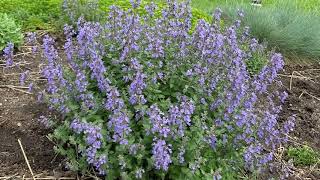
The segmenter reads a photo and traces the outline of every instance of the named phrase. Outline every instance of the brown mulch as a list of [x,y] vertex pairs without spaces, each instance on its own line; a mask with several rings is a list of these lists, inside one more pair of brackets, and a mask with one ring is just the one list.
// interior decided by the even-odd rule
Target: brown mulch
[[320,65],[317,63],[314,64],[301,66],[299,65],[286,66],[283,74],[288,76],[284,76],[280,75],[280,78],[283,84],[286,88],[289,94],[288,98],[283,108],[282,117],[286,117],[293,114],[297,115],[295,131],[291,135],[300,143],[309,145],[315,149],[320,150]]
[[[287,65],[284,71],[280,74],[279,79],[283,84],[289,95],[283,107],[279,121],[282,122],[291,115],[295,114],[296,116],[295,128],[289,138],[289,146],[294,146],[294,147],[306,145],[313,148],[315,151],[320,152],[320,64],[314,62],[310,64],[298,65],[294,64],[289,66]],[[320,164],[308,167],[295,167],[291,169],[293,173],[289,179],[295,180],[301,179],[316,180],[320,180]]]
[[[39,117],[42,116],[54,118],[55,114],[48,110],[47,105],[37,102],[36,92],[29,93],[27,88],[28,86],[28,82],[23,86],[19,85],[19,74],[27,70],[32,74],[28,77],[33,79],[42,78],[39,74],[40,57],[36,57],[29,54],[30,50],[30,47],[24,47],[14,54],[19,54],[13,60],[21,65],[15,68],[7,69],[4,68],[4,62],[0,54],[0,178],[15,175],[10,179],[21,179],[23,176],[31,178],[31,174],[17,139],[20,139],[25,152],[34,175],[41,177],[50,177],[54,178],[65,177],[70,177],[75,178],[76,176],[73,172],[66,171],[64,158],[57,155],[54,151],[54,144],[47,136],[51,131],[39,122]],[[38,79],[37,84],[38,86],[42,86],[44,80]]]

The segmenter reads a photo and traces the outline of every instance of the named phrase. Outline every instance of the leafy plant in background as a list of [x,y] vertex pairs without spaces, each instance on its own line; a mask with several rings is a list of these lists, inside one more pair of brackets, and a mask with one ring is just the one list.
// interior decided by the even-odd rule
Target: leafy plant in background
[[[244,13],[239,11],[239,19],[233,24],[225,28],[221,26],[221,10],[217,9],[213,17],[212,24],[200,19],[191,34],[192,22],[192,12],[189,1],[178,3],[172,0],[168,0],[168,4],[161,10],[161,15],[156,18],[157,6],[152,3],[144,7],[147,13],[139,16],[140,1],[131,1],[132,8],[124,10],[116,6],[111,6],[106,23],[87,22],[80,18],[75,29],[70,26],[65,26],[66,42],[64,46],[65,55],[60,55],[56,49],[52,38],[47,36],[43,39],[42,56],[46,58],[46,64],[42,70],[43,76],[47,78],[47,88],[39,95],[39,99],[44,98],[51,108],[60,111],[64,116],[64,120],[53,122],[55,131],[51,136],[57,143],[56,151],[68,158],[68,168],[86,173],[92,168],[108,179],[222,179],[235,179],[242,170],[260,173],[269,166],[278,147],[286,141],[286,136],[294,126],[293,116],[281,128],[277,122],[281,107],[287,96],[285,92],[272,92],[267,89],[284,65],[281,54],[266,51],[255,39],[250,39],[249,28],[241,29],[241,19]],[[256,54],[263,54],[267,59],[260,71],[249,75],[247,64]],[[10,61],[11,54],[8,47],[6,55]],[[62,57],[66,57],[68,65],[64,65]]]
[[[93,0],[64,0],[62,7],[65,14],[64,14],[62,22],[67,22],[75,26],[78,18],[82,17],[88,21],[94,21],[103,23],[107,20],[105,17],[108,12],[110,12],[110,8],[113,4],[117,6],[124,10],[127,10],[131,8],[130,1],[128,0],[105,0],[101,1]],[[193,27],[195,26],[198,20],[203,19],[207,21],[211,20],[210,16],[198,9],[192,7],[192,17],[191,22]],[[146,6],[150,5],[151,1],[142,1],[140,6],[135,9],[135,12],[141,16],[144,16],[148,13],[145,9]],[[157,8],[154,13],[154,17],[160,17],[162,14],[162,9],[166,8],[166,4],[162,2],[156,2]]]
[[22,26],[23,31],[33,31],[37,29],[41,29],[50,30],[55,29],[57,21],[59,20],[61,13],[61,4],[62,0],[0,0],[0,12],[3,12],[15,18],[17,23]]
[[0,13],[0,50],[3,50],[9,42],[16,44],[14,45],[18,46],[22,43],[23,35],[20,28],[15,22],[15,20],[4,13]]
[[[124,9],[130,9],[130,0],[104,0],[100,1],[94,0],[45,0],[47,1],[39,0],[2,0],[0,3],[0,12],[6,13],[15,18],[17,23],[21,25],[24,31],[33,31],[38,29],[53,30],[57,31],[66,23],[74,23],[82,14],[86,20],[104,21],[106,12],[108,12],[111,5],[115,5],[119,6]],[[196,24],[197,20],[201,19],[210,20],[210,16],[203,12],[193,7],[192,12],[193,16],[192,21],[193,24]],[[162,15],[161,14],[161,10],[166,3],[157,2],[159,9],[154,13],[158,16]],[[143,7],[151,2],[143,2],[141,6],[137,11],[141,14],[147,14]],[[94,4],[96,4],[100,7],[97,9],[93,9]],[[70,19],[76,19],[73,21]]]
[[98,0],[64,0],[62,6],[62,8],[64,12],[64,18],[65,18],[63,22],[72,23],[77,22],[78,18],[82,17],[86,20],[88,21],[92,21],[103,22],[105,18],[105,11],[102,11],[99,6],[100,5]]

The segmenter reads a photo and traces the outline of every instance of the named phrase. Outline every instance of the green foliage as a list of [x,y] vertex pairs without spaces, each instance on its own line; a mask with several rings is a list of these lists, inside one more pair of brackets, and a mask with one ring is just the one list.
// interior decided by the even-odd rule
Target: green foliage
[[19,46],[22,42],[23,38],[23,35],[20,28],[15,22],[14,18],[10,17],[5,13],[0,13],[0,52],[7,44],[7,43],[11,42],[15,44],[15,46]]
[[260,71],[261,73],[262,68],[267,64],[268,60],[267,58],[264,54],[260,53],[254,53],[251,58],[246,61],[246,64],[248,71],[251,75],[255,75],[259,73]]
[[306,146],[298,147],[291,147],[288,149],[287,156],[290,159],[292,159],[294,164],[297,165],[308,166],[313,165],[317,163],[320,163],[320,157],[319,159],[320,153],[320,152],[318,152],[312,149],[312,148],[305,145]]
[[[63,22],[67,22],[71,23],[76,21],[80,16],[84,16],[86,20],[103,22],[107,19],[102,17],[106,17],[109,10],[110,6],[115,5],[123,9],[123,10],[127,10],[131,8],[131,4],[129,0],[105,0],[99,1],[99,8],[94,10],[90,9],[90,5],[88,5],[92,2],[89,0],[78,0],[76,4],[72,3],[71,2],[69,7],[72,12],[72,18],[70,14],[65,14]],[[207,21],[211,21],[211,17],[209,15],[202,11],[198,9],[194,8],[192,8],[192,23],[193,27],[197,24],[198,20],[203,19]],[[145,9],[145,6],[149,5],[151,1],[147,0],[143,1],[142,0],[141,6],[136,9],[136,13],[142,16],[146,15],[147,13]],[[156,1],[156,5],[158,6],[157,11],[156,9],[154,18],[157,18],[161,16],[162,11],[166,6],[166,4],[162,2],[158,1]]]
[[[0,11],[8,14],[16,19],[17,23],[22,25],[22,29],[25,31],[31,31],[39,29],[52,30],[56,30],[61,28],[65,23],[69,23],[71,22],[68,16],[63,16],[61,9],[63,0],[0,0]],[[88,19],[96,20],[98,18],[103,20],[105,16],[101,11],[97,14],[92,12],[86,5],[89,0],[79,0],[77,7],[74,7],[76,17],[80,17],[81,14],[85,16]],[[99,9],[104,11],[108,11],[109,6],[116,5],[121,7],[127,9],[131,7],[129,0],[99,0],[100,7]],[[195,8],[192,9],[193,15],[192,23],[196,24],[197,20],[202,19],[210,20],[210,16],[203,12]],[[143,7],[150,2],[144,0],[142,7],[139,7],[139,13],[144,14],[146,13]],[[164,7],[164,3],[156,3],[160,7]],[[161,10],[156,11],[156,15],[161,15]]]
[[26,31],[40,29],[44,29],[49,30],[54,28],[56,22],[59,18],[61,13],[60,9],[62,0],[0,0],[0,12],[4,12],[8,14],[16,19],[18,23],[22,25],[22,29]]

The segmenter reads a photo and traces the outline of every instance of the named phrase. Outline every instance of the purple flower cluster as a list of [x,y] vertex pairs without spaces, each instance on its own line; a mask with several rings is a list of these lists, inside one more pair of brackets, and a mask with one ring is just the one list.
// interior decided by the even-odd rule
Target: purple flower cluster
[[130,85],[129,92],[130,96],[130,100],[129,100],[131,104],[145,104],[146,102],[146,100],[143,94],[142,95],[143,89],[147,88],[146,87],[146,83],[144,81],[146,77],[146,75],[140,72],[137,72],[135,75],[135,77]]
[[184,154],[185,156],[185,148],[179,148],[178,159],[180,164],[183,164],[185,161]]
[[32,84],[31,82],[28,86],[28,92],[32,92],[34,88],[33,82]]
[[163,112],[159,109],[157,105],[152,105],[148,113],[152,126],[151,130],[153,134],[154,133],[159,133],[157,134],[161,137],[168,137],[170,134],[170,127],[168,118],[164,116]]
[[93,95],[90,91],[89,93],[87,89],[89,83],[88,82],[86,76],[82,70],[81,69],[77,69],[75,84],[76,88],[77,86],[77,90],[79,93],[79,97],[84,103],[85,107],[89,108],[90,109],[94,108],[95,104]]
[[4,51],[4,55],[6,62],[6,67],[9,67],[13,65],[13,56],[14,44],[12,43],[8,43],[6,47],[4,48],[3,53]]
[[142,179],[143,175],[145,172],[145,170],[141,168],[140,168],[136,170],[135,177],[138,179]]
[[[65,89],[70,89],[67,79],[65,79],[63,66],[61,62],[59,57],[58,52],[54,46],[54,41],[50,36],[46,35],[43,40],[43,54],[47,61],[45,66],[42,70],[43,77],[44,76],[47,80],[47,88],[46,90],[48,94],[53,95],[49,99],[51,106],[58,107],[59,111],[63,113],[67,113],[69,112],[69,108],[67,107],[65,103],[68,98],[67,94],[65,93]],[[54,96],[59,92],[62,93],[58,96]]]
[[38,49],[37,42],[37,36],[36,38],[37,34],[34,32],[31,32],[27,33],[27,43],[31,45],[32,47],[32,52],[33,54],[37,53]]
[[164,140],[158,139],[154,139],[154,141],[152,151],[153,156],[152,157],[154,160],[156,169],[160,170],[161,169],[165,171],[167,171],[169,167],[169,164],[173,163],[170,156],[172,153],[171,145],[166,143]]
[[113,129],[114,133],[112,137],[115,142],[120,142],[118,143],[123,144],[127,145],[128,144],[128,140],[125,137],[131,132],[131,128],[129,126],[129,118],[125,112],[119,111],[118,112],[114,112],[110,117],[109,119],[108,126],[111,129]]
[[[289,117],[288,118],[284,125],[283,130],[284,134],[289,134],[290,132],[294,130],[296,115],[293,115]],[[286,136],[285,138],[287,138]]]
[[[44,68],[42,72],[43,74],[47,79],[47,92],[51,94],[54,94],[58,92],[58,86],[56,81],[55,80],[58,74],[58,69],[57,69],[55,61],[58,59],[58,54],[57,50],[53,47],[54,42],[52,38],[48,36],[45,36],[44,40],[43,38],[43,51],[48,63],[47,64],[45,68]],[[60,75],[61,75],[61,71],[59,74]]]
[[141,0],[130,0],[130,2],[132,6],[134,9],[140,6]]
[[180,103],[178,106],[176,105],[171,106],[168,112],[168,118],[172,131],[171,135],[172,134],[175,137],[183,137],[184,135],[184,131],[186,127],[187,126],[191,126],[191,117],[194,112],[195,108],[193,102],[188,100],[187,97],[183,96],[184,97],[180,97]]
[[20,79],[20,85],[23,86],[24,85],[27,78],[29,74],[29,71],[28,70],[26,71],[22,73],[21,72]]
[[166,138],[170,136],[175,138],[179,137],[183,137],[185,127],[191,125],[191,115],[193,114],[194,110],[194,104],[190,101],[188,101],[186,97],[181,97],[181,103],[177,106],[171,106],[167,114],[165,114],[159,109],[157,105],[152,105],[149,110],[148,113],[152,127],[151,129],[152,133],[156,134],[157,132],[158,136]]
[[148,44],[147,48],[145,50],[150,53],[153,58],[157,58],[165,56],[164,55],[164,36],[162,32],[163,28],[163,22],[162,20],[158,20],[155,27],[148,27],[148,30],[145,35],[146,35],[146,37]]
[[47,128],[51,128],[53,124],[53,122],[51,120],[44,116],[40,116],[38,120],[39,122]]
[[75,119],[71,122],[70,127],[75,133],[79,134],[83,133],[84,134],[86,138],[87,148],[82,152],[87,158],[87,162],[91,164],[98,170],[100,174],[105,174],[105,171],[102,166],[107,163],[107,156],[105,155],[98,155],[97,153],[99,149],[100,149],[102,145],[102,141],[103,137],[101,133],[101,128],[97,126],[95,126],[89,123],[83,122],[82,123],[79,119]]
[[90,69],[89,73],[91,79],[96,81],[100,92],[104,93],[106,97],[104,105],[106,110],[110,111],[107,125],[114,134],[112,136],[114,142],[118,142],[121,144],[129,144],[125,137],[131,132],[129,125],[129,118],[126,111],[124,102],[116,86],[112,86],[110,81],[106,76],[107,70],[102,59],[104,54],[105,54],[104,49],[98,40],[102,35],[102,27],[99,23],[85,22],[81,22],[80,18],[78,25],[77,45],[73,45],[72,37],[75,31],[69,26],[65,26],[65,32],[67,39],[65,46],[68,61],[76,75],[75,86],[79,94],[78,98],[82,101],[87,108],[98,108],[98,105],[93,94],[88,89],[89,81],[86,74]]
[[244,158],[246,165],[249,169],[253,169],[256,162],[256,157],[260,155],[262,151],[263,150],[261,145],[260,144],[254,145],[255,144],[251,145],[247,148],[247,149],[243,156],[244,156]]
[[77,65],[73,62],[74,50],[72,38],[75,32],[74,31],[72,27],[72,26],[65,25],[64,28],[64,33],[66,37],[66,41],[64,45],[64,48],[65,52],[68,62],[71,66],[72,68],[76,69],[77,67]]
[[278,71],[282,70],[284,66],[284,63],[282,55],[277,53],[274,53],[271,57],[270,61],[271,65],[269,66],[265,66],[262,70],[258,76],[256,76],[254,81],[253,82],[254,87],[257,92],[257,93],[261,94],[266,92],[267,90],[267,86],[273,82],[277,75]]

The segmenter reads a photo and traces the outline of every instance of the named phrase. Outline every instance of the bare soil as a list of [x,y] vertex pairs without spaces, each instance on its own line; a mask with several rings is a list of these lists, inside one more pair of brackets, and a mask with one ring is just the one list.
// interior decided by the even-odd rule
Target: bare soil
[[320,150],[320,64],[313,64],[311,65],[299,66],[300,65],[286,66],[284,73],[287,77],[280,75],[280,78],[283,84],[286,88],[289,94],[288,98],[283,108],[282,115],[281,117],[283,118],[293,114],[297,115],[295,131],[292,133],[293,141],[294,140],[302,144],[307,144],[315,149]]
[[[285,121],[288,116],[295,114],[296,116],[296,123],[294,131],[290,134],[289,141],[289,146],[293,146],[295,147],[305,145],[312,147],[315,151],[320,152],[320,63],[311,63],[313,64],[295,65],[286,66],[284,72],[280,73],[279,79],[283,84],[289,95],[283,107],[279,121],[281,122]],[[291,167],[292,174],[288,179],[296,180],[301,179],[316,180],[320,180],[320,163],[315,165],[306,167]]]
[[65,170],[64,166],[65,166],[63,157],[57,155],[54,151],[54,143],[46,136],[52,131],[39,122],[39,117],[42,116],[55,118],[55,113],[49,111],[46,105],[42,104],[37,101],[37,94],[36,90],[32,91],[32,94],[28,92],[29,79],[27,80],[25,85],[21,86],[19,82],[20,73],[29,70],[30,74],[29,78],[38,79],[37,86],[41,87],[43,83],[39,74],[39,66],[41,63],[40,57],[36,57],[29,54],[30,50],[29,46],[19,50],[15,56],[14,61],[20,65],[17,67],[6,69],[0,53],[0,177],[4,177],[13,176],[12,179],[21,179],[23,176],[30,177],[30,171],[28,167],[21,148],[17,140],[20,139],[33,173],[39,177],[50,177],[54,178],[65,177],[76,177],[75,174]]

